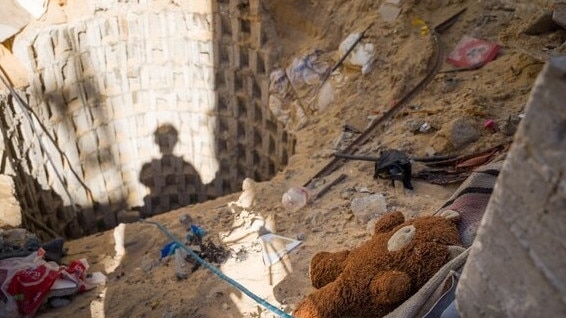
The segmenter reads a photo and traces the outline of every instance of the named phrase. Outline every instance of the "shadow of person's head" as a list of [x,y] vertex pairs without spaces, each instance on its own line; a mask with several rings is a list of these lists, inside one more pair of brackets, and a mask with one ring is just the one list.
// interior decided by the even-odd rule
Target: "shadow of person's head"
[[154,139],[155,143],[160,147],[160,151],[163,155],[167,155],[172,154],[175,146],[178,141],[178,132],[176,128],[172,125],[167,123],[159,126],[154,133]]

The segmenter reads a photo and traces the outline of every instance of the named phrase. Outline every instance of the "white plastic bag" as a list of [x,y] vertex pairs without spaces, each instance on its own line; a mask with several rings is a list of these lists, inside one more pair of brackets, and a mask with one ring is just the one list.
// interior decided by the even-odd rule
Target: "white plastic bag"
[[[371,71],[371,67],[374,61],[375,57],[375,46],[371,43],[358,43],[350,53],[344,62],[344,64],[357,67],[361,67],[362,73],[365,75]],[[347,52],[354,44],[358,39],[361,35],[358,33],[352,33],[344,40],[342,42],[339,47],[339,52],[340,56],[344,56]]]

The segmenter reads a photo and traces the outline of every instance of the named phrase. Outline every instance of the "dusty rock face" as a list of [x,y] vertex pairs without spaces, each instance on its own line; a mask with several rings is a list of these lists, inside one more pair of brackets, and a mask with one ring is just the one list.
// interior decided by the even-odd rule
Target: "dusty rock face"
[[457,292],[457,303],[463,317],[495,317],[564,316],[566,312],[564,296],[566,292],[566,262],[563,235],[566,224],[563,214],[566,209],[566,190],[564,178],[566,171],[565,149],[566,145],[566,120],[563,100],[566,96],[566,57],[553,59],[538,78],[528,104],[526,116],[517,133],[515,141],[499,178],[466,265]]

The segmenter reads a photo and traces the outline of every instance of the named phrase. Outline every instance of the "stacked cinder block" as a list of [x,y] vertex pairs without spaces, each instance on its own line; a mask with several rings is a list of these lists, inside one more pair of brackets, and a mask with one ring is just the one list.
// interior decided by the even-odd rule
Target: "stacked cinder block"
[[[28,64],[34,75],[28,91],[29,101],[38,117],[35,128],[42,137],[38,136],[12,101],[4,101],[11,106],[2,110],[8,119],[3,129],[12,132],[13,155],[18,160],[19,195],[26,198],[23,206],[34,218],[63,235],[75,237],[110,228],[121,222],[122,210],[135,210],[141,218],[239,190],[244,177],[267,181],[286,163],[293,150],[294,140],[272,116],[267,107],[268,84],[267,79],[273,53],[266,48],[259,0],[244,3],[236,0],[214,2],[199,0],[182,5],[168,4],[155,7],[142,1],[116,3],[104,12],[70,24],[39,28],[27,46]],[[43,134],[38,122],[42,123],[54,138],[55,145]],[[43,141],[44,149],[39,148],[38,137]],[[55,171],[62,173],[63,181],[59,180]]]
[[[218,92],[217,111],[218,117],[217,134],[219,138],[217,152],[220,156],[221,170],[229,172],[231,176],[224,181],[226,189],[238,189],[242,179],[246,176],[259,180],[268,179],[286,164],[294,146],[294,139],[288,135],[283,126],[275,120],[267,107],[268,99],[268,76],[272,63],[273,51],[265,46],[266,32],[261,28],[266,26],[262,22],[261,5],[259,0],[246,2],[225,0],[216,2],[217,8],[215,15],[215,41],[216,88]],[[233,148],[237,151],[225,151]]]

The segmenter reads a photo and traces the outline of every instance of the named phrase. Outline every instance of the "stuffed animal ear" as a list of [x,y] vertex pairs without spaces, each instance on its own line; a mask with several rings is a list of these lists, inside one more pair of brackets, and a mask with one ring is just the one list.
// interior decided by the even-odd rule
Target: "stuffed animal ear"
[[405,219],[404,215],[400,212],[394,212],[383,215],[376,223],[374,229],[374,233],[385,233],[391,230],[395,227],[401,224],[405,221]]
[[461,218],[460,213],[454,210],[453,210],[447,209],[449,210],[445,210],[440,213],[439,216],[443,217],[454,222],[454,223],[458,222]]
[[387,248],[389,252],[393,252],[398,251],[402,249],[410,243],[416,233],[416,227],[413,225],[407,225],[397,230],[389,239],[387,244]]

